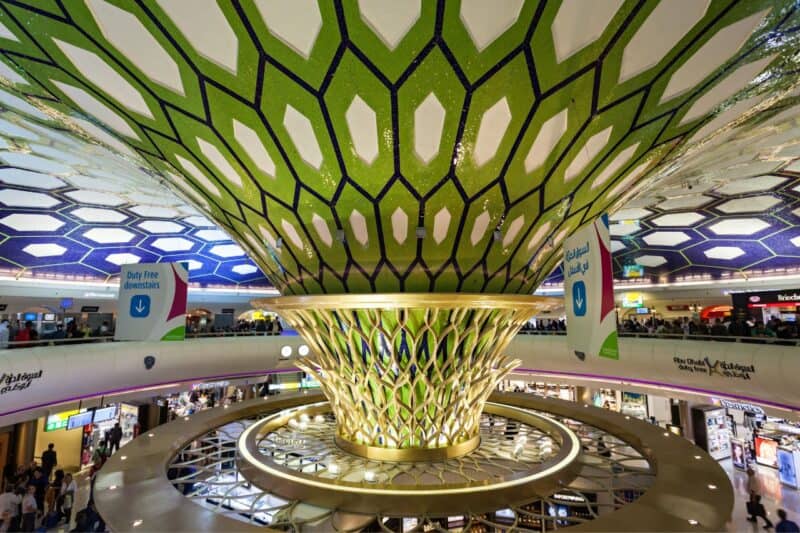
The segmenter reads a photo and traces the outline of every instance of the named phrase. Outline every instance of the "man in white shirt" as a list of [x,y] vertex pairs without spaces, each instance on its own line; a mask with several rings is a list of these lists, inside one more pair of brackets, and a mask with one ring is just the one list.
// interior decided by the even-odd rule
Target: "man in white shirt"
[[65,477],[61,489],[60,496],[62,503],[62,507],[65,519],[65,524],[69,525],[71,520],[71,516],[75,495],[77,491],[77,485],[72,475],[68,473]]
[[36,515],[38,510],[38,507],[35,496],[36,487],[30,484],[27,488],[27,492],[22,499],[22,518],[21,531],[26,532],[31,532],[35,530]]
[[22,498],[14,492],[14,488],[12,484],[8,484],[4,493],[0,497],[0,532],[5,532],[11,530],[10,525],[14,523],[18,513],[18,508]]

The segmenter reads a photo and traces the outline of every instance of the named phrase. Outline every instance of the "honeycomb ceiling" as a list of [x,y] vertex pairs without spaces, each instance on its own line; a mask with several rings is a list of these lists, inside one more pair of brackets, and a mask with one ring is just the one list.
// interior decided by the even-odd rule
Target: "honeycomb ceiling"
[[[618,215],[622,226],[637,226],[637,231],[617,236],[617,262],[639,261],[655,275],[677,276],[691,268],[744,271],[769,257],[794,252],[769,240],[782,229],[791,233],[794,186],[779,184],[763,193],[781,198],[760,214],[726,209],[726,182],[764,174],[793,178],[796,89],[799,16],[794,2],[673,0],[661,3],[614,0],[543,2],[516,0],[435,2],[416,0],[280,0],[234,3],[200,0],[32,2],[0,0],[0,74],[9,83],[2,104],[41,129],[74,128],[137,167],[148,183],[165,183],[228,233],[257,262],[277,288],[286,293],[405,291],[532,292],[560,260],[560,243],[573,230],[606,210],[641,209],[638,218]],[[708,204],[663,206],[672,197],[692,197],[678,190],[687,181],[708,184]],[[197,246],[190,253],[215,255],[188,224],[183,234]],[[704,216],[683,218],[674,226],[658,226],[658,216],[693,211]],[[41,151],[21,141],[5,150],[13,156]],[[52,188],[42,193],[62,203],[71,189]],[[140,247],[151,252],[157,238],[143,232]],[[736,242],[745,254],[710,250]],[[752,222],[753,217],[770,226],[751,234]],[[6,154],[0,156],[11,167],[28,168]],[[136,214],[128,198],[116,210]],[[142,227],[137,214],[122,232]],[[85,243],[87,229],[76,232],[76,245]],[[725,231],[715,231],[711,217],[719,217]]]
[[87,140],[88,133],[101,134],[93,124],[75,118],[69,122],[70,128],[44,127],[10,107],[16,103],[36,115],[35,110],[26,108],[23,102],[6,93],[0,93],[5,109],[0,112],[0,230],[0,269],[13,276],[39,276],[75,279],[107,280],[117,275],[122,264],[143,262],[180,261],[187,263],[191,282],[202,285],[269,285],[260,270],[230,238],[199,212],[158,182],[158,178],[139,165],[140,158],[108,137],[116,151]]

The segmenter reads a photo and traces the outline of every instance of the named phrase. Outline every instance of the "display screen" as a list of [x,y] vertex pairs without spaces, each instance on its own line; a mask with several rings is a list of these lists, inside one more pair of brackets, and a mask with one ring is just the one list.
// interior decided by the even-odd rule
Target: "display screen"
[[757,463],[775,468],[777,468],[777,453],[778,445],[777,441],[768,438],[760,437],[756,437],[755,441],[756,455],[756,459]]
[[643,306],[643,295],[640,293],[624,293],[622,297],[622,307],[627,308],[635,308]]
[[37,313],[25,313],[23,316],[23,320],[26,321],[36,321],[38,317]]
[[70,416],[67,423],[67,430],[77,429],[92,423],[93,415],[94,414],[91,410],[86,412]]
[[500,509],[496,511],[495,512],[495,516],[499,518],[507,518],[514,519],[515,515],[512,509],[508,508],[503,508],[505,509]]
[[794,459],[794,455],[791,450],[783,448],[777,448],[777,458],[779,473],[779,478],[782,483],[790,486],[796,488],[798,487],[798,481],[796,467]]
[[650,314],[650,309],[646,307],[640,307],[636,309],[636,314],[642,315],[649,314]]
[[56,317],[57,316],[53,313],[48,313],[43,315],[43,320],[46,321],[54,321]]
[[94,412],[93,423],[99,423],[114,419],[116,418],[117,409],[116,406],[109,407],[98,409]]
[[71,309],[74,303],[72,298],[63,298],[60,303],[60,307],[64,309]]
[[623,265],[623,278],[640,278],[644,276],[644,268],[642,265],[635,264],[631,265]]
[[621,397],[621,404],[620,411],[624,414],[636,417],[637,418],[644,419],[648,417],[647,399],[647,395],[636,393],[623,391]]
[[80,412],[78,409],[51,414],[47,417],[44,431],[47,432],[62,429],[67,427],[69,417]]

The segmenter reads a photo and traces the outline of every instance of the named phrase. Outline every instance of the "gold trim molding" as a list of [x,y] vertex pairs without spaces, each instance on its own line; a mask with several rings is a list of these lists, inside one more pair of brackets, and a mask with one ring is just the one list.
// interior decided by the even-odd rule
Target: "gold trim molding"
[[333,438],[337,446],[346,452],[376,461],[401,462],[444,461],[465,455],[475,450],[480,444],[481,440],[479,434],[472,438],[447,447],[427,448],[388,448],[362,445],[350,442],[337,435]]
[[[315,403],[302,408],[278,412],[248,427],[240,436],[237,447],[239,451],[238,467],[241,474],[250,482],[283,498],[353,513],[420,514],[445,515],[453,510],[454,498],[458,499],[458,506],[476,513],[486,512],[528,500],[537,495],[541,497],[547,496],[572,481],[581,465],[575,461],[581,453],[581,444],[577,435],[560,422],[522,409],[500,404],[486,403],[485,413],[512,419],[537,428],[554,440],[559,446],[557,453],[543,462],[534,470],[516,470],[501,481],[450,484],[443,482],[437,487],[423,487],[411,485],[375,484],[322,478],[277,464],[258,446],[262,437],[287,424],[289,420],[306,414],[310,416],[330,411],[330,404]],[[434,450],[385,450],[385,452],[411,452],[424,454]],[[421,455],[414,460],[436,461]]]

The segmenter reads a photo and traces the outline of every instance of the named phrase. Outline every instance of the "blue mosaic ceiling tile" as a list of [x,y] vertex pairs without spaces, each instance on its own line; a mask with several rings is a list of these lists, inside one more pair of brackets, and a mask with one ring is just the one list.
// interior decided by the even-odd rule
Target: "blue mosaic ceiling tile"
[[[0,109],[0,134],[20,152],[0,152],[0,268],[8,275],[32,275],[68,279],[110,280],[119,275],[120,266],[127,263],[184,260],[191,264],[190,282],[203,285],[269,287],[270,283],[255,265],[228,236],[193,207],[154,180],[134,153],[120,155],[85,137],[85,133],[62,128],[40,128],[16,111]],[[93,124],[78,122],[92,131]]]

